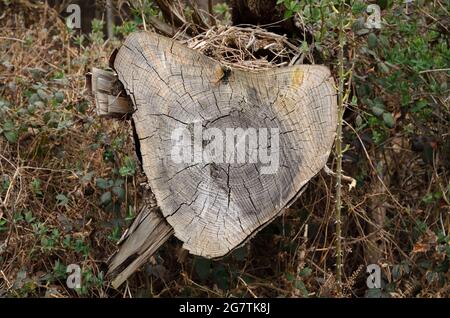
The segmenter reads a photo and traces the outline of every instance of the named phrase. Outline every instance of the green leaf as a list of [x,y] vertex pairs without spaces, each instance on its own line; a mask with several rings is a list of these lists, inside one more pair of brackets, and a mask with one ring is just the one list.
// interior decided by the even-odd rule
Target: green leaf
[[92,178],[94,174],[94,171],[93,171],[86,173],[81,179],[83,184],[87,184],[87,183],[91,182]]
[[117,178],[114,182],[114,186],[120,187],[121,186],[124,184],[124,180],[120,178],[118,180]]
[[5,232],[7,229],[6,223],[7,223],[6,219],[2,218],[0,218],[0,233],[3,232]]
[[26,211],[24,214],[25,221],[28,223],[32,223],[35,219],[35,217],[33,217],[33,215],[31,211]]
[[286,277],[287,281],[292,282],[294,281],[295,277],[292,273],[286,273]]
[[112,180],[107,180],[103,178],[97,178],[96,181],[96,186],[100,189],[104,190],[110,188],[112,186],[113,182]]
[[370,32],[368,29],[364,28],[363,28],[361,29],[360,29],[357,31],[356,32],[357,35],[364,35]]
[[369,33],[367,40],[368,44],[368,47],[371,49],[375,49],[377,47],[378,41],[377,36],[373,33]]
[[120,201],[124,201],[125,199],[125,191],[123,187],[118,186],[114,186],[112,189],[113,193],[117,196]]
[[415,113],[428,106],[428,105],[427,101],[423,100],[419,100],[416,104],[411,110],[414,114]]
[[49,98],[48,94],[43,90],[42,89],[38,89],[37,92],[37,93],[41,100],[48,100]]
[[9,143],[16,143],[18,139],[18,132],[16,131],[5,131],[4,134],[5,138],[7,139]]
[[124,164],[119,170],[119,174],[122,176],[133,176],[135,173],[136,169],[136,165],[134,161],[134,160],[127,156],[124,159]]
[[120,227],[116,226],[114,226],[110,234],[108,235],[108,239],[109,239],[114,242],[118,242],[120,239],[121,235],[121,231]]
[[7,120],[3,125],[3,130],[6,131],[11,131],[15,129],[15,126],[13,122],[9,120]]
[[100,199],[100,201],[102,205],[106,205],[112,201],[112,194],[109,190],[108,192],[103,193]]
[[65,96],[63,92],[61,91],[57,91],[59,92],[56,92],[54,96],[56,101],[59,103],[62,103],[64,100]]
[[306,267],[302,269],[299,273],[299,275],[303,277],[307,277],[311,275],[312,271],[312,269],[308,267]]
[[308,292],[305,285],[304,285],[303,281],[299,280],[295,280],[294,285],[294,287],[300,291],[302,293],[303,297],[308,297]]
[[383,120],[386,125],[390,128],[393,128],[395,125],[395,121],[393,115],[390,113],[387,112],[383,113]]
[[356,118],[355,119],[355,123],[357,127],[361,127],[363,124],[363,117],[362,119],[361,115],[358,114]]
[[29,103],[32,104],[37,103],[35,102],[41,101],[42,103],[42,101],[39,96],[38,94],[34,93],[30,96],[29,101]]
[[130,204],[128,207],[127,216],[125,218],[126,221],[132,221],[135,217],[135,213],[132,206]]
[[58,194],[56,197],[58,207],[59,206],[67,206],[67,205],[69,201],[69,199],[63,194]]
[[389,68],[386,63],[382,62],[380,62],[377,64],[381,72],[385,73],[385,74],[389,73]]
[[373,114],[377,116],[379,116],[383,114],[384,114],[384,109],[378,106],[373,106],[372,109]]
[[33,179],[31,183],[33,193],[37,195],[43,195],[41,187],[41,180],[36,178],[37,179]]

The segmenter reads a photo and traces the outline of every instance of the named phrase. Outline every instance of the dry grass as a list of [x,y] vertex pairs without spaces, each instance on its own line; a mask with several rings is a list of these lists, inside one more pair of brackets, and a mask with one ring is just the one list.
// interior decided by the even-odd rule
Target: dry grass
[[[51,9],[39,9],[38,15],[34,9],[25,7],[20,11],[7,12],[2,21],[1,66],[2,99],[8,101],[10,106],[2,108],[2,119],[7,118],[18,132],[17,142],[9,143],[4,137],[0,138],[0,175],[7,183],[0,195],[0,216],[6,220],[7,231],[0,233],[0,293],[7,291],[10,295],[22,296],[19,287],[30,285],[26,293],[42,295],[49,290],[56,295],[70,295],[64,284],[54,283],[44,276],[52,272],[58,259],[64,264],[75,263],[90,269],[95,276],[101,272],[100,265],[114,249],[114,245],[107,237],[111,229],[112,215],[104,212],[99,204],[99,195],[95,185],[95,178],[111,175],[126,153],[133,152],[130,140],[124,140],[124,146],[118,150],[112,164],[103,159],[104,152],[116,138],[128,138],[127,123],[104,122],[96,118],[84,95],[84,76],[87,65],[93,63],[106,66],[108,55],[106,48],[92,46],[89,51],[83,52],[69,43],[69,37],[64,24]],[[57,92],[64,93],[64,102],[55,105],[51,99],[44,99],[38,106],[30,105],[30,94],[38,91],[49,96]],[[135,188],[129,187],[127,203],[136,205]],[[90,291],[90,295],[105,295],[101,286]],[[63,242],[66,237],[70,238],[76,246],[66,247]],[[61,193],[69,200],[65,204],[56,198]],[[62,71],[66,75],[62,78],[58,78]],[[51,247],[48,240],[56,241]]]
[[[215,59],[225,65],[246,70],[254,70],[285,66],[305,59],[299,48],[292,44],[286,37],[265,30],[257,27],[220,26],[220,25],[212,27],[207,31],[189,39],[180,42],[188,44],[187,46]],[[180,37],[178,33],[175,38]]]

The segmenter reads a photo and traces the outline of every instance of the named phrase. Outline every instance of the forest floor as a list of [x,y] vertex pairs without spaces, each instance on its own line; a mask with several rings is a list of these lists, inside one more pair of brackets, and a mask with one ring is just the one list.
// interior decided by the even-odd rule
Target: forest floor
[[[129,122],[99,118],[84,86],[85,74],[93,67],[107,67],[109,55],[126,34],[143,27],[139,14],[115,30],[117,39],[105,42],[102,21],[93,20],[91,33],[83,36],[69,30],[54,9],[24,1],[19,5],[2,1],[0,7],[0,78],[0,296],[17,297],[121,297],[231,297],[448,297],[450,293],[450,191],[449,24],[449,5],[442,1],[425,1],[423,5],[406,8],[402,0],[382,10],[383,28],[370,30],[363,26],[366,4],[356,0],[347,12],[352,22],[346,33],[345,68],[351,71],[350,94],[344,117],[344,174],[358,181],[352,190],[344,183],[343,202],[344,289],[340,295],[336,289],[334,195],[336,179],[323,171],[317,175],[297,202],[244,246],[220,261],[212,261],[187,254],[174,237],[159,250],[155,257],[118,290],[113,289],[104,275],[108,258],[116,249],[116,243],[139,209],[143,178],[135,158]],[[328,0],[308,11],[303,7],[293,7],[294,13],[303,13],[304,30],[310,33],[305,39],[291,39],[303,50],[305,63],[328,64],[336,77],[337,55],[336,18]],[[380,265],[382,273],[382,289],[367,289],[366,266],[373,263]],[[82,272],[82,288],[72,290],[66,286],[67,268],[71,264],[79,265]],[[336,154],[332,153],[328,167],[335,169]],[[327,13],[327,21],[318,12]]]

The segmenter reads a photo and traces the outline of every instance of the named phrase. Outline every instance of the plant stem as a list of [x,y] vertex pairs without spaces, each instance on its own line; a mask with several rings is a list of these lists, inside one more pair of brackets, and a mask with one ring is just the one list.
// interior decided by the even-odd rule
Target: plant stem
[[344,47],[345,43],[344,20],[345,16],[344,11],[344,1],[341,0],[339,10],[339,32],[338,37],[339,41],[338,62],[338,122],[336,144],[335,144],[337,156],[336,189],[335,223],[336,223],[335,233],[336,237],[336,277],[337,291],[338,295],[342,295],[342,271],[343,263],[342,240],[342,221],[341,217],[342,205],[342,158],[343,154],[342,145],[342,134],[344,105],[344,89],[345,83],[344,60]]
[[107,31],[107,35],[108,39],[112,39],[113,35],[113,7],[112,2],[111,0],[107,0],[106,3],[106,13]]

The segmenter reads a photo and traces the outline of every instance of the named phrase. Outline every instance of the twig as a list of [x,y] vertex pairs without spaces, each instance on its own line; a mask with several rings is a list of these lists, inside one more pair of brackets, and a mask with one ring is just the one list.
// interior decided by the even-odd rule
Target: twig
[[23,43],[27,42],[21,39],[10,37],[8,37],[0,36],[0,39],[7,40],[17,41]]
[[141,8],[141,15],[143,26],[145,31],[147,31],[146,21],[145,18],[144,9],[144,5],[142,0],[140,0]]
[[[343,175],[341,175],[342,180],[349,182],[349,191],[356,187],[356,183],[357,183],[356,179],[353,178],[349,176]],[[324,166],[324,172],[329,175],[336,177],[337,173],[336,173],[329,168],[328,166]]]
[[258,298],[254,292],[250,289],[248,285],[243,278],[239,276],[239,279],[244,285],[252,296],[252,297],[257,298]]
[[215,25],[214,15],[213,13],[213,9],[212,0],[208,0],[208,7],[209,17],[209,21],[211,25]]
[[3,271],[4,270],[0,270],[0,274],[1,274],[3,278],[6,283],[7,287],[7,290],[11,289],[13,285],[10,283]]
[[112,5],[112,1],[110,0],[106,0],[106,11],[107,29],[107,35],[108,39],[111,39],[113,36],[113,18]]
[[419,74],[434,72],[446,72],[450,71],[450,68],[445,68],[441,69],[432,69],[420,71]]

